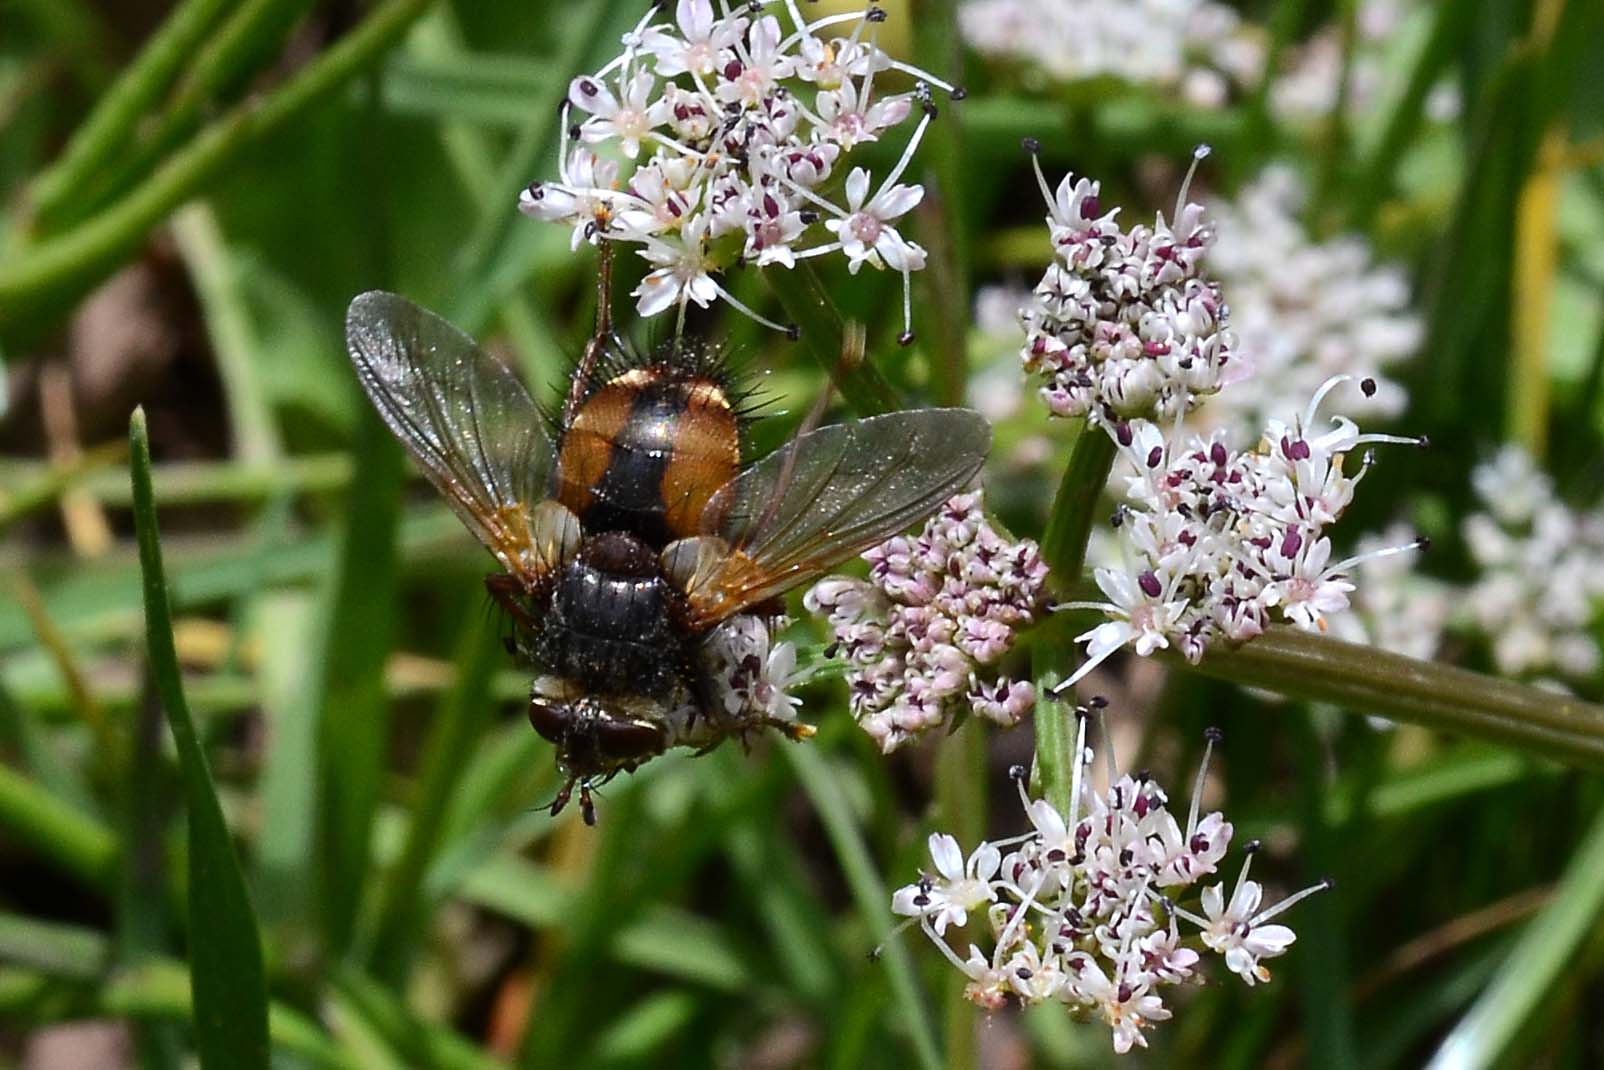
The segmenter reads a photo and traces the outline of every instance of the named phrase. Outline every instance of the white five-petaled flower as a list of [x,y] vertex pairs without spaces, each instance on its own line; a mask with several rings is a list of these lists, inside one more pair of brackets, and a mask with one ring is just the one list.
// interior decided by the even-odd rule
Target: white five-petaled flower
[[1001,853],[989,843],[983,843],[966,861],[956,840],[949,835],[932,833],[927,844],[937,873],[897,891],[893,898],[892,910],[900,915],[920,918],[939,935],[944,935],[949,924],[961,927],[967,923],[969,913],[995,900],[997,895],[990,883],[1000,865]]
[[841,218],[825,221],[825,227],[835,235],[849,261],[849,270],[855,274],[865,261],[879,267],[881,262],[900,272],[920,269],[924,266],[925,250],[901,236],[892,224],[918,204],[923,194],[922,187],[901,185],[884,188],[866,201],[871,179],[866,169],[855,168],[848,177],[846,185],[847,211]]

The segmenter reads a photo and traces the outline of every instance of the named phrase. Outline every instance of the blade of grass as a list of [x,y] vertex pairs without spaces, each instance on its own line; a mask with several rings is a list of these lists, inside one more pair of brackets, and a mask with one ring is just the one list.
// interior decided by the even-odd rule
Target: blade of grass
[[488,689],[502,652],[495,621],[480,612],[481,598],[472,598],[456,659],[456,678],[439,703],[421,761],[416,793],[411,803],[412,820],[400,858],[387,874],[373,942],[372,971],[379,980],[398,987],[418,946],[418,936],[428,928],[424,915],[424,877],[438,850],[450,803],[460,784],[473,748],[494,709]]
[[54,221],[58,230],[78,223],[147,173],[197,129],[209,109],[217,109],[269,59],[274,48],[283,49],[285,34],[310,5],[309,0],[239,0],[204,42],[158,114],[154,116],[131,151],[95,183],[78,202],[64,209]]
[[382,1038],[388,1047],[407,1059],[410,1066],[428,1067],[432,1070],[498,1070],[507,1064],[486,1054],[451,1030],[419,1018],[387,987],[369,977],[349,968],[341,968],[335,971],[334,981],[349,1010],[361,1016],[374,1034]]
[[693,996],[683,991],[657,993],[647,996],[621,1012],[597,1039],[594,1048],[594,1057],[600,1066],[620,1065],[633,1066],[648,1060],[675,1036],[688,1028],[698,1012],[699,1004]]
[[810,263],[800,263],[793,269],[783,273],[773,272],[765,274],[782,306],[800,330],[800,342],[807,353],[835,384],[842,396],[858,416],[867,416],[904,408],[894,388],[861,351],[849,353],[847,334],[848,328],[828,291]]
[[346,507],[342,540],[321,647],[322,670],[316,707],[323,823],[319,856],[323,873],[320,888],[326,946],[334,953],[343,952],[352,942],[369,870],[371,830],[383,777],[390,715],[383,675],[397,617],[396,539],[403,468],[401,450],[373,409],[364,406],[358,433],[356,472]]
[[419,116],[446,122],[518,129],[530,122],[532,100],[553,95],[555,88],[567,89],[551,66],[520,56],[504,56],[479,52],[457,58],[425,58],[418,56],[396,56],[384,65],[381,96],[386,109],[400,116]]
[[228,425],[235,455],[244,463],[274,467],[284,451],[260,375],[262,356],[246,311],[238,264],[232,257],[216,217],[208,204],[199,201],[180,210],[173,218],[172,233],[196,287],[228,409]]
[[1567,983],[1562,973],[1604,915],[1604,854],[1604,811],[1599,812],[1572,857],[1551,902],[1523,929],[1513,948],[1503,958],[1490,983],[1437,1049],[1427,1070],[1470,1070],[1509,1064],[1519,1035],[1544,1015],[1544,1008]]
[[0,745],[14,753],[23,771],[54,797],[87,817],[96,818],[102,816],[99,806],[90,790],[88,783],[77,767],[62,760],[57,754],[32,708],[19,703],[8,687],[0,680]]
[[812,745],[790,745],[779,748],[819,816],[860,914],[873,937],[884,942],[881,964],[888,972],[897,1010],[897,1024],[911,1042],[916,1064],[927,1070],[940,1070],[944,1065],[930,1011],[905,945],[893,934],[890,916],[890,895],[825,757]]
[[[144,674],[141,699],[129,746],[119,748],[122,813],[121,862],[118,886],[114,947],[115,963],[120,967],[137,967],[166,951],[171,933],[168,896],[165,880],[165,833],[170,791],[162,752],[163,712],[148,674]],[[170,1023],[139,1023],[135,1035],[139,1066],[148,1070],[176,1070],[181,1064],[181,1039]]]
[[1591,768],[1604,766],[1604,709],[1576,698],[1433,662],[1425,662],[1285,626],[1274,626],[1259,637],[1234,649],[1216,645],[1195,667],[1178,657],[1165,655],[1169,664],[1246,686],[1261,687],[1290,697],[1332,703],[1354,712],[1420,724],[1431,728],[1482,738]]
[[149,445],[143,411],[136,409],[129,426],[135,521],[144,584],[148,661],[178,749],[187,803],[189,873],[190,961],[198,1053],[206,1070],[266,1070],[268,1063],[267,999],[261,947],[256,919],[212,781],[210,770],[185,701],[173,640],[169,605],[150,477]]
[[0,264],[0,334],[25,326],[38,326],[107,275],[142,240],[150,228],[240,158],[244,151],[283,127],[362,72],[428,7],[432,0],[386,0],[356,28],[263,99],[247,101],[206,128],[143,181],[103,211],[68,232],[40,243]]
[[[216,536],[209,536],[202,547],[189,546],[190,552],[169,555],[179,563],[170,595],[176,609],[184,610],[236,597],[267,586],[304,583],[333,573],[339,552],[334,535],[321,535],[292,539],[264,548],[255,536],[237,540],[219,551]],[[76,567],[44,590],[47,604],[67,637],[89,641],[130,636],[140,628],[140,582],[137,566],[118,561],[102,567]],[[418,510],[402,520],[399,537],[405,561],[416,567],[426,562],[437,566],[442,560],[480,561],[482,552],[447,508],[440,506]],[[0,651],[29,644],[32,634],[25,615],[16,607],[0,602]]]
[[255,599],[253,629],[262,646],[255,690],[263,718],[266,742],[258,789],[262,815],[255,850],[258,899],[263,925],[286,946],[293,946],[311,919],[314,889],[306,879],[307,860],[315,856],[318,791],[315,698],[305,670],[316,654],[316,610],[311,598],[302,592],[269,591]]
[[[190,1023],[193,1006],[189,979],[181,962],[163,960],[115,975],[107,981],[79,989],[61,1012],[53,1016],[40,1013],[42,991],[59,990],[59,982],[48,973],[22,970],[5,970],[7,983],[0,985],[0,1011],[9,1022],[43,1024],[54,1021],[90,1018],[116,1018]],[[270,1009],[270,1034],[274,1048],[326,1070],[371,1070],[328,1038],[316,1023],[286,1004],[275,1002]]]
[[0,826],[56,867],[92,889],[109,890],[115,879],[118,847],[113,833],[105,826],[49,792],[45,787],[7,766],[0,765]]
[[99,97],[93,110],[69,140],[57,162],[37,176],[28,193],[33,209],[44,220],[74,200],[91,180],[125,147],[139,120],[157,101],[188,57],[229,5],[228,0],[185,0],[174,9],[115,83]]

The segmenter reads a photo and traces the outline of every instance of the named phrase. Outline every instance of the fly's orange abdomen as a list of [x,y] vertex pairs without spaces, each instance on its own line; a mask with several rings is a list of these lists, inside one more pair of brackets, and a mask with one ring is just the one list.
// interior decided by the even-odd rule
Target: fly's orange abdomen
[[696,533],[701,512],[709,497],[735,474],[739,461],[739,421],[723,386],[708,376],[664,366],[632,368],[610,379],[586,399],[563,434],[558,460],[558,498],[580,518],[587,532],[626,531],[659,549],[674,538]]
[[708,379],[694,379],[685,384],[685,408],[679,419],[673,449],[662,476],[661,493],[666,506],[666,521],[670,532],[675,538],[697,534],[699,521],[708,499],[736,473],[739,462],[739,421],[725,390]]

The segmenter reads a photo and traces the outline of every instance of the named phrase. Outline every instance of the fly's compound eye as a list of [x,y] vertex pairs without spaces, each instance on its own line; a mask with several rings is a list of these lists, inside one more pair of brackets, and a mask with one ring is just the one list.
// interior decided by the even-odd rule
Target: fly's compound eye
[[595,728],[598,750],[607,757],[618,760],[643,759],[662,753],[666,745],[666,734],[663,727],[649,722],[635,720],[607,719],[597,721]]
[[538,698],[532,698],[529,705],[528,715],[531,725],[541,737],[554,744],[560,745],[565,737],[572,719],[572,713],[566,705],[550,703]]

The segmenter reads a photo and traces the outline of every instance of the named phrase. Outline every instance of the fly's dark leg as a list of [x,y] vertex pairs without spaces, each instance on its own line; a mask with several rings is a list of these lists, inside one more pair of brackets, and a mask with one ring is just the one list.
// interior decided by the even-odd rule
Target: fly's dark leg
[[583,820],[587,826],[595,826],[597,820],[593,797],[592,796],[590,782],[587,780],[580,783],[580,803]]
[[[570,800],[577,778],[570,777],[560,790],[548,809],[550,815],[554,817],[561,813]],[[588,786],[583,786],[582,791],[582,806],[588,798]]]
[[529,613],[523,600],[526,594],[523,586],[517,578],[507,573],[493,573],[486,576],[484,583],[487,591],[495,603],[506,612],[519,625],[527,630],[535,630],[535,620]]

